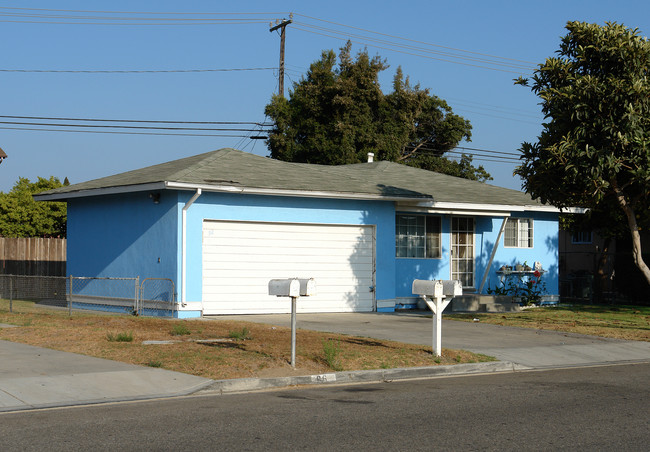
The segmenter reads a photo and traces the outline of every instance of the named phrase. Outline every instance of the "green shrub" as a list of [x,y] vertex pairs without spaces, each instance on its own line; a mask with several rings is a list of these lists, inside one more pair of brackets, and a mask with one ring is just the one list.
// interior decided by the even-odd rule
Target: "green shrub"
[[341,351],[341,347],[339,341],[328,339],[323,341],[323,347],[324,361],[332,370],[339,371],[343,370],[341,365],[339,356]]
[[121,333],[116,333],[118,334],[111,333],[107,333],[107,340],[110,342],[132,342],[133,340],[133,333],[131,332],[123,332]]
[[190,335],[191,331],[189,329],[185,324],[181,323],[182,324],[177,324],[173,326],[173,328],[171,332],[171,334],[175,336],[186,335]]
[[244,327],[239,331],[230,331],[229,334],[229,338],[232,338],[238,340],[244,340],[251,339],[250,335],[250,331],[248,328]]

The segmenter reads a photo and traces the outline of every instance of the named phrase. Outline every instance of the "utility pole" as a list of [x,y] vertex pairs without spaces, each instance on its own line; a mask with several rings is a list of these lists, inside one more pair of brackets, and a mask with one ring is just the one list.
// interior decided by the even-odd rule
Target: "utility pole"
[[284,95],[284,73],[285,69],[284,65],[285,55],[285,30],[286,26],[293,22],[291,19],[292,15],[290,15],[290,20],[284,20],[280,23],[276,23],[275,27],[271,24],[270,32],[280,29],[280,36],[281,40],[280,47],[280,53],[279,76],[279,94],[282,98]]

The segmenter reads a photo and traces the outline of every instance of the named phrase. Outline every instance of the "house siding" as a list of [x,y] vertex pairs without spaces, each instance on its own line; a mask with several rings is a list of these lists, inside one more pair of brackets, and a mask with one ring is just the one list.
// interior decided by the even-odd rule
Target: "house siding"
[[[500,281],[496,271],[504,265],[514,266],[525,262],[532,267],[535,261],[539,261],[546,272],[543,277],[546,287],[546,294],[555,295],[559,294],[558,263],[558,213],[523,212],[518,212],[512,215],[513,218],[529,218],[533,220],[533,248],[513,248],[504,246],[504,237],[502,236],[495,256],[490,268],[482,293],[487,293],[488,288],[494,289]],[[490,257],[502,223],[503,218],[496,218],[482,217],[477,220],[477,233],[481,231],[477,240],[477,273],[482,277]]]
[[76,276],[115,277],[167,278],[177,281],[177,197],[175,193],[162,193],[159,204],[154,204],[148,193],[142,192],[121,195],[101,196],[68,200],[68,257],[67,274]]

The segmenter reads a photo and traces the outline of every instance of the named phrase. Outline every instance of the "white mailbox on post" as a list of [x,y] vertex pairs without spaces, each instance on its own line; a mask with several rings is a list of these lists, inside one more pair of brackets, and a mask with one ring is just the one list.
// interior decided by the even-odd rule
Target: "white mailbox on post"
[[412,293],[423,296],[428,306],[433,311],[433,342],[432,346],[437,356],[441,356],[441,320],[443,311],[455,296],[462,295],[462,283],[458,280],[414,280],[412,286]]
[[316,295],[316,285],[313,278],[291,278],[287,279],[273,279],[269,281],[268,288],[269,295],[274,295],[280,297],[291,297],[291,364],[295,369],[296,334],[296,300],[301,296],[312,296]]
[[274,295],[280,297],[300,297],[300,284],[298,279],[274,279],[269,282],[268,291],[269,289],[269,295]]

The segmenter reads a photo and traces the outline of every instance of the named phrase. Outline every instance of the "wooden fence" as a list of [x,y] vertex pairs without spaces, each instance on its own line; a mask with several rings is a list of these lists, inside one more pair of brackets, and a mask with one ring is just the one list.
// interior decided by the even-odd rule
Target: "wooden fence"
[[0,237],[0,274],[44,276],[66,276],[66,239],[52,238],[8,238]]

